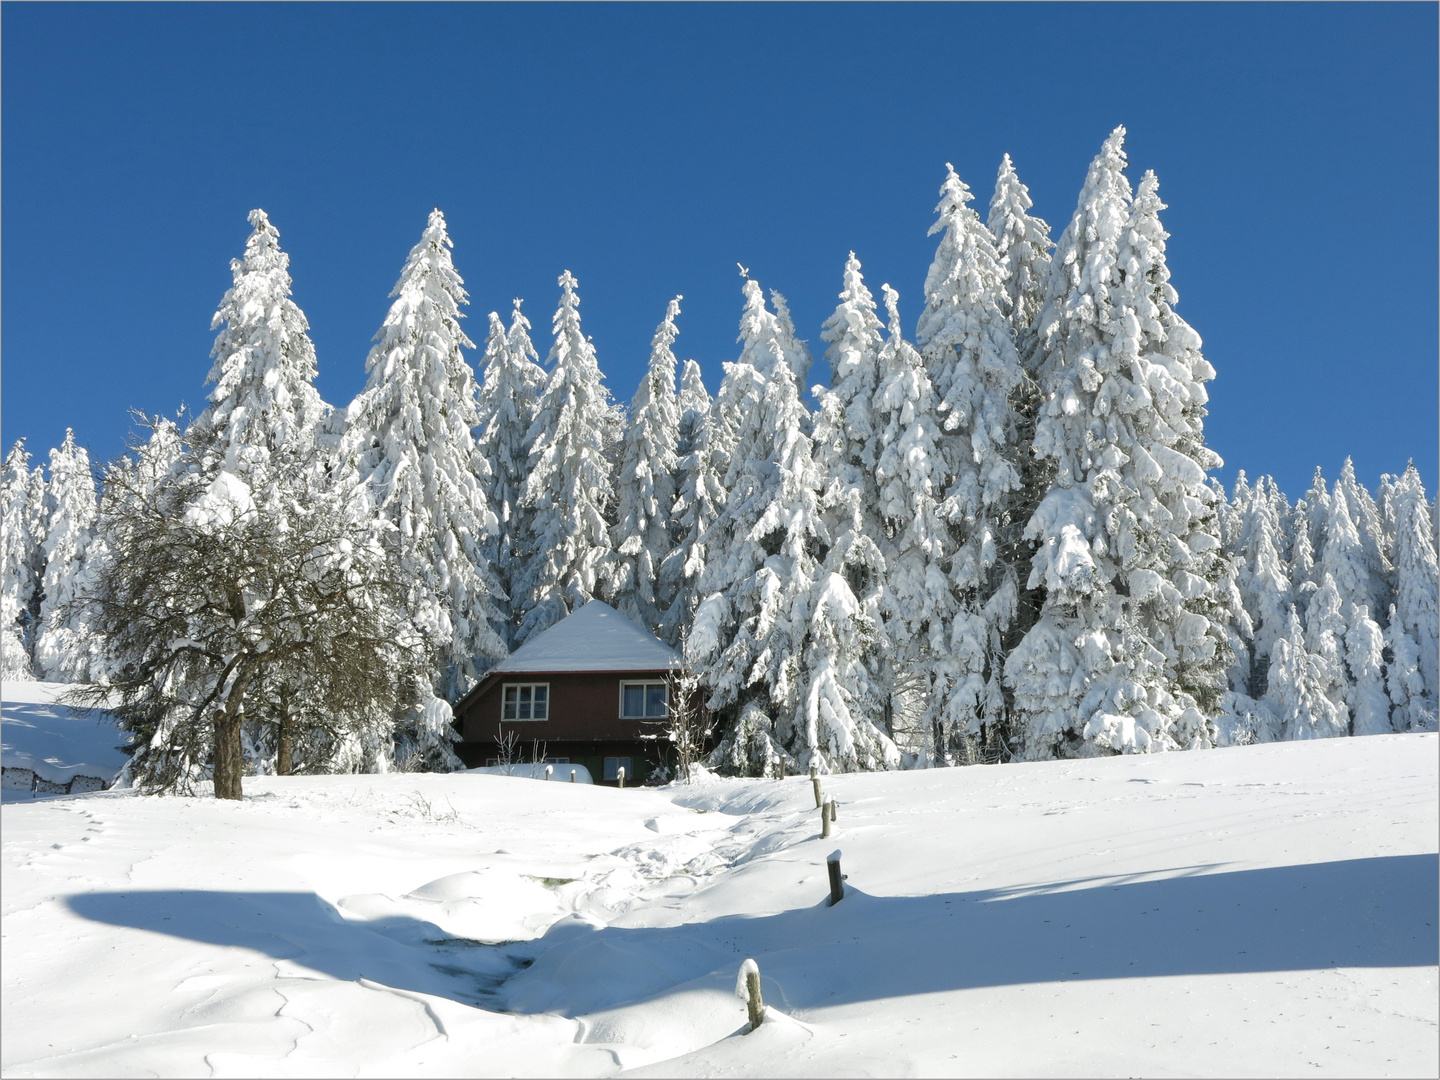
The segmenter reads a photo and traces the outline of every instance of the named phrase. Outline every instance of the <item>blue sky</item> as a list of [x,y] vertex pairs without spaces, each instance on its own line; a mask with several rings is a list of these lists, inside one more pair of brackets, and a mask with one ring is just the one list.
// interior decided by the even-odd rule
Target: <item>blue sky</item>
[[247,210],[265,207],[291,255],[296,299],[311,320],[325,399],[343,407],[364,384],[363,361],[391,287],[432,206],[445,210],[471,300],[469,333],[483,342],[485,313],[523,296],[543,356],[563,268],[579,278],[584,324],[617,399],[631,398],[668,298],[684,293],[677,353],[699,359],[713,390],[723,361],[735,358],[742,261],[765,287],[783,291],[818,358],[848,250],[857,251],[874,292],[886,280],[899,290],[907,333],[913,332],[934,241],[926,236],[947,160],[987,203],[1001,154],[1008,151],[1057,238],[1069,218],[1088,163],[1115,124],[1126,124],[1133,182],[1149,167],[1160,177],[1174,283],[1216,369],[1207,439],[1227,461],[1220,477],[1270,472],[1294,498],[1318,463],[1333,478],[1348,453],[1367,485],[1414,457],[1432,494],[1437,474],[1437,7],[1433,4],[1058,5],[666,5],[10,4],[0,9],[4,444],[22,436],[39,457],[70,427],[101,460],[123,450],[130,406],[154,412],[203,403],[213,314],[248,231]]

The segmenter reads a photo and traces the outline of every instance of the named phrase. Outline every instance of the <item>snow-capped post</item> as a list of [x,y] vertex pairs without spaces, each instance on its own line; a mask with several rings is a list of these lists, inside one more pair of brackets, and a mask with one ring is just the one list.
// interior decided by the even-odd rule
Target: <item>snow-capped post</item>
[[831,831],[831,823],[833,820],[833,799],[826,798],[821,807],[821,816],[822,838],[829,838]]
[[547,782],[550,780],[553,772],[553,765],[547,763],[545,767],[544,777]]
[[625,785],[626,771],[623,765],[617,768],[617,779],[619,788],[623,789]]
[[827,800],[829,804],[829,812],[830,820],[833,822],[837,820],[837,814],[838,802],[832,798]]
[[570,782],[573,783],[577,782],[577,770],[572,768],[570,772]]
[[822,797],[821,782],[818,773],[818,765],[812,762],[810,769],[810,776],[812,783],[816,806],[819,809],[822,804]]
[[751,1031],[758,1029],[764,1018],[764,1009],[758,965],[754,959],[747,958],[741,965],[736,987],[737,996],[746,1001]]
[[844,898],[844,876],[841,871],[841,851],[837,849],[827,857],[827,866],[830,888],[830,903],[832,907]]

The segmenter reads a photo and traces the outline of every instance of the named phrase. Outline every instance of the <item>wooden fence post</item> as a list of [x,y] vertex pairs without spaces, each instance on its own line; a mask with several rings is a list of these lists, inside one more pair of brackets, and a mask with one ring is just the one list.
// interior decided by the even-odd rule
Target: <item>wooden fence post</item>
[[843,874],[841,872],[841,851],[837,849],[827,859],[827,866],[830,888],[830,902],[832,907],[844,898]]
[[818,766],[812,762],[810,769],[810,775],[812,782],[816,808],[822,807],[822,799],[821,782],[818,773]]
[[570,782],[575,784],[577,776],[577,769],[572,768],[570,772]]
[[626,771],[624,766],[619,766],[617,770],[617,779],[619,788],[623,789],[625,785],[625,781]]
[[752,959],[746,959],[741,966],[739,984],[736,991],[746,1000],[751,1032],[759,1028],[764,1018],[764,1005],[761,990],[760,975],[757,963]]
[[821,807],[821,814],[822,838],[828,838],[831,833],[831,823],[833,819],[833,800],[827,797],[824,801]]
[[553,771],[553,765],[547,764],[545,767],[544,779],[548,782],[551,778]]

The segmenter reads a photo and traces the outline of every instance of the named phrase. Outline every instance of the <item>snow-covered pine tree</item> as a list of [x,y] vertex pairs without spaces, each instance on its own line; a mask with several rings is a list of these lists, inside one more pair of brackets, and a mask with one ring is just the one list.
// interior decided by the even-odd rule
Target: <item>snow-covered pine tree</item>
[[[1394,602],[1389,634],[1396,657],[1397,684],[1408,677],[1407,665],[1399,656],[1413,654],[1423,687],[1418,696],[1412,687],[1404,692],[1408,730],[1425,724],[1433,729],[1440,695],[1440,576],[1437,572],[1436,547],[1430,512],[1419,473],[1411,463],[1395,486],[1392,498],[1394,532],[1391,546],[1394,571]],[[1409,637],[1410,646],[1399,642],[1401,636]]]
[[1378,613],[1384,612],[1392,600],[1390,581],[1394,575],[1391,561],[1390,536],[1386,528],[1381,509],[1372,495],[1357,479],[1352,459],[1347,456],[1335,485],[1336,491],[1344,494],[1349,512],[1360,541],[1363,564],[1369,580],[1367,588],[1371,610]]
[[616,559],[609,589],[612,606],[652,632],[659,627],[675,596],[668,583],[658,579],[658,569],[675,544],[672,516],[676,497],[675,479],[680,413],[675,384],[677,361],[672,348],[679,331],[675,323],[682,296],[670,300],[665,316],[654,333],[648,369],[633,399],[625,435],[619,476],[617,522],[613,531]]
[[[1313,474],[1311,487],[1295,505],[1293,528],[1296,534],[1296,554],[1292,561],[1292,573],[1304,573],[1311,589],[1303,590],[1300,580],[1296,581],[1297,598],[1303,593],[1307,595],[1319,587],[1322,573],[1318,564],[1323,555],[1326,522],[1330,513],[1331,496],[1321,470],[1318,465]],[[1309,554],[1308,566],[1306,562],[1302,549]],[[1302,523],[1306,538],[1301,540]]]
[[769,775],[783,757],[831,771],[887,767],[899,763],[895,746],[856,705],[873,694],[857,661],[873,631],[844,579],[821,568],[826,538],[819,510],[820,479],[792,364],[793,332],[766,307],[758,284],[746,276],[741,359],[728,365],[717,402],[729,464],[725,479],[730,499],[705,538],[711,555],[699,585],[705,594],[686,642],[686,658],[712,691],[709,706],[722,716],[722,742],[711,759],[728,770]]
[[477,386],[461,348],[473,346],[459,325],[466,294],[449,252],[452,246],[442,212],[435,209],[390,295],[395,298],[366,361],[367,384],[349,408],[342,454],[374,500],[391,558],[406,583],[408,616],[434,651],[433,677],[416,686],[417,703],[412,718],[417,754],[435,766],[454,764],[448,743],[454,737],[449,726],[426,722],[440,713],[431,705],[432,692],[453,701],[507,649],[492,627],[502,621],[493,599],[499,589],[480,545],[497,526],[482,485],[489,467],[475,445]]
[[[872,412],[878,377],[879,356],[884,344],[873,298],[864,282],[860,262],[851,251],[845,267],[839,305],[821,329],[831,370],[831,388],[814,388],[821,407],[813,422],[814,459],[822,481],[820,508],[829,542],[822,569],[841,576],[854,598],[860,620],[871,629],[863,638],[854,635],[850,647],[860,650],[848,661],[864,671],[862,682],[873,699],[855,702],[881,719],[881,726],[893,739],[891,689],[893,678],[890,643],[884,637],[881,605],[886,567],[877,541],[882,534],[878,516],[879,490],[876,478],[877,446]],[[849,600],[827,599],[836,614],[849,606]]]
[[1321,555],[1316,567],[1317,580],[1329,574],[1336,584],[1341,600],[1342,611],[1346,618],[1359,606],[1370,607],[1383,597],[1380,591],[1384,586],[1371,559],[1371,553],[1367,552],[1358,527],[1357,517],[1349,502],[1354,490],[1349,491],[1337,481],[1329,499],[1327,514],[1322,526]]
[[1349,674],[1347,701],[1352,718],[1351,733],[1356,736],[1389,733],[1393,731],[1390,714],[1391,706],[1384,680],[1384,636],[1380,627],[1370,616],[1368,607],[1361,604],[1350,614],[1345,634],[1345,656]]
[[1345,636],[1348,629],[1338,585],[1329,574],[1322,571],[1318,589],[1312,597],[1305,616],[1305,647],[1311,659],[1312,686],[1329,704],[1329,708],[1321,706],[1307,720],[1298,717],[1294,725],[1287,722],[1285,738],[1290,739],[1342,736],[1350,733],[1351,714],[1347,701],[1349,694],[1349,681],[1345,658]]
[[1265,703],[1281,725],[1281,738],[1295,740],[1347,735],[1349,716],[1338,689],[1337,675],[1327,658],[1310,652],[1298,614],[1292,606],[1287,616],[1286,629],[1275,641]]
[[694,359],[688,359],[684,362],[677,402],[680,415],[677,446],[677,458],[682,458],[691,452],[700,430],[710,410],[711,398],[704,384],[700,366]]
[[[665,612],[658,633],[666,642],[678,648],[685,639],[700,601],[699,582],[708,561],[706,536],[727,501],[722,476],[730,458],[725,443],[729,430],[718,413],[719,399],[712,406],[699,379],[699,366],[687,360],[681,395],[681,448],[687,450],[677,463],[678,489],[671,515],[681,537],[659,567],[659,581],[673,599]],[[694,377],[687,403],[686,386],[693,367]]]
[[522,504],[528,465],[526,440],[539,406],[540,394],[547,380],[528,333],[530,324],[521,311],[521,301],[516,298],[508,332],[495,312],[489,315],[489,333],[482,365],[483,380],[478,395],[477,451],[489,465],[488,475],[482,479],[488,504],[497,517],[498,529],[481,543],[481,551],[494,570],[499,588],[496,598],[506,646],[513,648],[523,604],[514,594],[524,555],[519,546],[528,532],[528,515]]
[[1027,376],[1022,369],[1005,308],[1009,300],[993,237],[969,203],[974,197],[949,165],[931,234],[942,233],[925,285],[926,306],[918,324],[917,343],[940,399],[937,408],[943,430],[941,447],[948,484],[941,510],[952,533],[951,584],[957,600],[944,655],[948,659],[933,690],[932,713],[945,735],[938,749],[946,760],[955,760],[966,740],[989,735],[994,742],[1009,723],[1002,682],[1004,639],[1017,613],[1018,597],[1015,567],[1024,522],[1015,521],[1016,499],[1022,488],[1021,419],[1014,404],[1026,395]]
[[[936,731],[929,704],[935,693],[936,666],[946,664],[947,634],[955,612],[955,597],[946,574],[951,552],[949,528],[939,515],[947,478],[940,450],[941,435],[935,415],[936,401],[922,357],[903,337],[898,307],[898,294],[887,285],[882,288],[887,310],[887,337],[879,353],[877,383],[871,417],[875,429],[878,533],[885,567],[885,588],[881,598],[887,637],[891,645],[892,707],[923,764],[939,764],[946,735]],[[908,722],[913,716],[919,722],[914,730]]]
[[1236,544],[1226,545],[1239,567],[1238,582],[1245,610],[1251,620],[1252,634],[1249,640],[1251,656],[1244,685],[1233,687],[1258,700],[1266,694],[1268,668],[1272,661],[1274,643],[1285,630],[1293,599],[1289,575],[1281,554],[1284,542],[1283,529],[1276,503],[1268,494],[1274,480],[1262,476],[1252,492],[1247,487],[1243,470],[1236,480],[1236,501],[1243,501],[1243,515]]
[[533,514],[527,544],[528,558],[517,586],[518,599],[528,606],[522,617],[516,640],[522,643],[603,592],[613,568],[614,553],[609,532],[614,504],[610,452],[615,432],[616,416],[590,340],[582,333],[576,280],[567,269],[560,277],[561,299],[553,321],[555,340],[546,362],[551,371],[527,440],[529,469],[523,504]]
[[230,262],[233,279],[212,320],[212,330],[219,330],[211,354],[214,361],[206,382],[212,385],[207,408],[195,418],[197,444],[222,457],[198,463],[210,474],[225,471],[240,478],[255,491],[267,493],[267,513],[278,515],[276,526],[283,528],[283,516],[297,511],[286,503],[319,482],[322,469],[315,453],[316,434],[330,411],[315,389],[316,357],[305,316],[292,299],[288,255],[279,247],[279,234],[263,210],[255,209],[247,217],[253,228],[243,257]]
[[1033,205],[1028,189],[1019,179],[1007,152],[1003,158],[990,204],[987,226],[993,236],[1005,294],[1004,309],[1011,323],[1018,350],[1023,357],[1027,352],[1027,336],[1040,309],[1051,265],[1050,252],[1054,246],[1048,224],[1042,219],[1029,213]]
[[43,474],[29,466],[30,457],[22,439],[16,441],[4,462],[3,478],[0,482],[0,679],[7,681],[30,680],[36,677],[31,655],[35,625],[40,609],[40,588],[43,571],[44,489]]
[[794,375],[797,386],[804,386],[810,370],[812,358],[806,343],[798,338],[785,297],[777,291],[771,290],[771,301],[774,308],[776,323],[776,343]]
[[84,582],[84,566],[93,543],[98,500],[87,450],[75,443],[73,431],[68,428],[61,447],[50,450],[46,501],[48,522],[43,547],[45,566],[41,585],[43,596],[34,649],[35,667],[47,682],[89,682],[97,644],[85,630],[87,622],[80,608]]
[[1035,452],[1055,461],[1056,477],[1026,531],[1038,542],[1030,583],[1047,588],[1041,618],[1007,661],[1025,755],[1204,746],[1214,735],[1201,710],[1218,712],[1229,655],[1214,587],[1227,572],[1206,472],[1220,461],[1203,443],[1204,385],[1215,373],[1200,354],[1200,337],[1172,311],[1177,297],[1169,282],[1154,174],[1147,174],[1132,207],[1119,128],[1093,162],[1074,217],[1059,244],[1039,326],[1040,373],[1047,403],[1036,428]]
[[[1216,714],[1226,685],[1226,673],[1234,660],[1231,628],[1245,615],[1236,584],[1237,570],[1220,541],[1219,505],[1222,501],[1204,474],[1223,465],[1222,458],[1205,444],[1203,426],[1209,396],[1204,384],[1216,377],[1214,369],[1201,355],[1201,338],[1175,310],[1178,299],[1166,264],[1166,233],[1158,215],[1166,208],[1158,194],[1158,179],[1148,170],[1138,186],[1122,258],[1126,266],[1126,288],[1133,298],[1125,305],[1141,320],[1140,354],[1155,415],[1150,416],[1144,446],[1167,476],[1154,487],[1163,506],[1155,513],[1156,529],[1172,533],[1172,538],[1158,538],[1158,559],[1179,594],[1148,608],[1147,630],[1152,640],[1166,639],[1167,666],[1184,698],[1194,702],[1200,715],[1183,712],[1180,725],[1169,735],[1183,747],[1208,745],[1212,735],[1203,725],[1203,717]],[[1146,320],[1159,321],[1159,342],[1154,344]]]

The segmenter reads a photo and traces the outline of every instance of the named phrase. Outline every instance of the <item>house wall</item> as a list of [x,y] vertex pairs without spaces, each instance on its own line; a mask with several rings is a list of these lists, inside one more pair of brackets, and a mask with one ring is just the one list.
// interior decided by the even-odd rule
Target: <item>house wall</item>
[[[619,741],[634,742],[664,733],[664,724],[619,719],[621,682],[664,680],[665,671],[613,673],[507,673],[493,677],[475,698],[463,702],[456,713],[463,742],[497,742],[497,726],[503,724],[505,732],[514,731],[520,742],[528,746],[533,739],[553,743],[565,741],[600,742]],[[502,721],[503,686],[512,683],[549,683],[549,719],[542,721]]]
[[[456,721],[462,740],[454,749],[468,767],[482,767],[498,756],[499,731],[516,735],[515,752],[520,760],[530,761],[538,748],[543,758],[563,757],[588,768],[597,782],[602,782],[605,757],[631,758],[626,783],[640,783],[672,757],[664,723],[620,719],[620,683],[664,680],[667,671],[596,673],[505,673],[492,676],[456,709]],[[515,683],[549,683],[549,719],[542,721],[502,721],[503,686]],[[563,774],[563,765],[556,765],[556,775]]]

